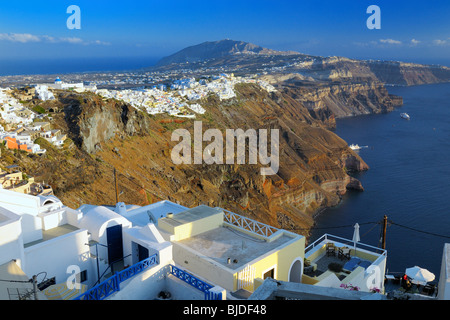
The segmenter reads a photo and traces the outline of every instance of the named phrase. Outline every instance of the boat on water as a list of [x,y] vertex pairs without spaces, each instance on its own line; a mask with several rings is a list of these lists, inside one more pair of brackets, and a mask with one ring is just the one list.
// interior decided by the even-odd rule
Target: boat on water
[[351,144],[349,147],[353,150],[359,150],[363,148],[368,148],[368,146],[360,146],[357,144]]
[[400,116],[404,119],[410,120],[410,116],[406,113],[401,113]]

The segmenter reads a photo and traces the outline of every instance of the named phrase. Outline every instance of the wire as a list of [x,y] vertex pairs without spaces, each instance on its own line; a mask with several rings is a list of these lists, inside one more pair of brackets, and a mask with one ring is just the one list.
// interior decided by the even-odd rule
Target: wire
[[143,189],[145,191],[162,200],[164,199],[162,197],[155,194],[154,191],[151,191],[147,189],[142,185],[144,184],[140,184],[133,179],[122,173],[118,170],[112,165],[106,162],[103,162],[111,169],[116,170],[117,174],[127,179],[131,182]]
[[29,283],[33,281],[31,280],[26,280],[28,281],[22,280],[10,280],[0,279],[0,281],[6,282],[19,283]]
[[394,225],[407,229],[417,232],[418,232],[422,233],[439,237],[446,238],[450,239],[450,236],[443,235],[430,232],[417,229],[406,226],[396,223],[392,221],[389,222],[393,225]]
[[369,230],[364,234],[360,237],[362,238],[364,237],[369,233],[376,227],[378,227],[376,226],[380,223],[375,224],[370,230]]
[[[342,225],[340,226],[321,227],[320,228],[316,227],[308,228],[291,228],[287,229],[283,228],[283,229],[288,231],[303,230],[311,230],[330,229],[334,229],[347,228],[354,227],[354,225]],[[381,223],[379,222],[367,222],[363,223],[357,223],[361,226],[362,225],[374,224],[377,225]]]

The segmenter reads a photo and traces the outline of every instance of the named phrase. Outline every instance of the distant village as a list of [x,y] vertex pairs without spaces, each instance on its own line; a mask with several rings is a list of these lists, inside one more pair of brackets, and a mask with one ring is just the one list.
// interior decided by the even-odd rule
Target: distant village
[[106,89],[96,90],[96,93],[106,98],[114,98],[128,103],[136,108],[145,110],[149,114],[157,114],[166,113],[172,116],[181,117],[195,118],[195,114],[204,114],[206,110],[200,105],[197,101],[209,94],[216,94],[220,100],[224,100],[232,98],[236,96],[234,86],[239,83],[256,83],[269,92],[275,91],[274,87],[266,82],[245,77],[236,77],[232,74],[225,74],[221,74],[213,77],[209,80],[205,79],[186,78],[174,80],[170,86],[162,84],[157,85],[150,89],[120,90],[108,90]]

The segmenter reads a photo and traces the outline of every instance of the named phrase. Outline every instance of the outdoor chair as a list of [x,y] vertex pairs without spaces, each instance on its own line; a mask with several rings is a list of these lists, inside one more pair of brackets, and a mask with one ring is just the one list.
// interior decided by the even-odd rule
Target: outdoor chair
[[351,250],[347,248],[339,248],[338,253],[338,258],[340,258],[342,260],[346,259],[350,260],[351,256],[350,255]]
[[335,248],[334,243],[327,243],[326,248],[326,255],[329,256],[335,256],[336,254],[336,246]]
[[422,290],[422,293],[432,296],[430,295],[433,295],[435,291],[435,287],[437,287],[433,284],[428,284],[424,286]]

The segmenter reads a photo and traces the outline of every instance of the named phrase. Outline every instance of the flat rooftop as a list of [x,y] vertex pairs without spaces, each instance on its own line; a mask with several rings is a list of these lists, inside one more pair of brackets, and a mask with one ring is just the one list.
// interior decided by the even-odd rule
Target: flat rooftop
[[0,212],[0,224],[9,220],[10,220],[9,218],[4,215],[3,216]]
[[50,229],[46,231],[42,231],[43,238],[39,240],[38,240],[24,244],[24,248],[29,247],[48,240],[67,234],[74,231],[78,230],[80,229],[76,227],[69,224],[65,224],[60,226]]
[[0,207],[0,224],[5,223],[3,222],[18,220],[20,219],[20,216],[2,207]]
[[222,210],[216,208],[212,208],[207,206],[202,205],[176,214],[171,218],[165,217],[167,218],[161,218],[167,223],[175,227],[181,225],[193,222],[216,214],[222,212]]
[[[232,269],[236,269],[241,267],[253,260],[264,255],[270,251],[288,243],[295,238],[284,234],[269,243],[261,238],[254,237],[247,233],[243,233],[236,229],[228,226],[223,226],[177,242],[211,259],[222,265]],[[229,265],[227,262],[229,257],[231,261]]]

